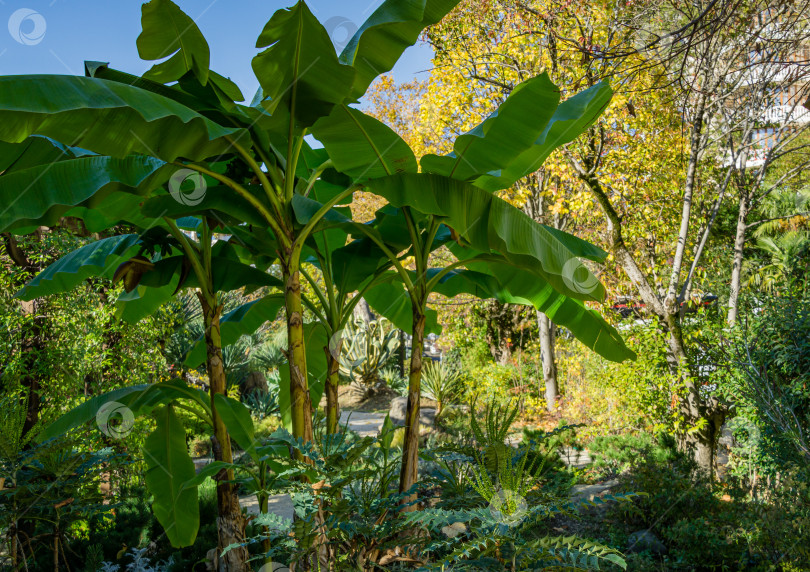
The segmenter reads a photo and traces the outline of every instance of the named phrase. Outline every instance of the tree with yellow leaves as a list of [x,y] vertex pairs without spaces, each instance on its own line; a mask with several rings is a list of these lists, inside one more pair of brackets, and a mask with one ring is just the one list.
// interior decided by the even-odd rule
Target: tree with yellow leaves
[[[724,407],[715,398],[702,395],[693,376],[681,327],[682,307],[701,292],[692,283],[711,225],[701,222],[704,213],[692,208],[692,204],[711,203],[718,190],[714,180],[699,178],[700,159],[708,144],[705,125],[707,106],[694,98],[685,102],[676,85],[662,85],[662,74],[648,53],[634,50],[640,39],[626,23],[643,11],[637,6],[565,0],[462,2],[445,20],[428,30],[428,38],[436,51],[431,77],[419,87],[422,96],[410,139],[428,151],[446,152],[453,140],[495,109],[523,79],[545,71],[560,88],[563,100],[584,89],[595,90],[609,77],[617,92],[598,121],[578,140],[548,157],[541,169],[506,192],[511,202],[522,206],[546,224],[576,226],[578,235],[594,238],[600,234],[611,253],[611,262],[623,270],[624,279],[609,266],[602,270],[617,294],[636,293],[667,334],[671,372],[688,390],[678,409],[684,420],[683,445],[692,444],[697,459],[707,470],[712,466],[717,433],[724,418]],[[606,57],[623,49],[624,57]],[[541,317],[541,329],[548,328]]]

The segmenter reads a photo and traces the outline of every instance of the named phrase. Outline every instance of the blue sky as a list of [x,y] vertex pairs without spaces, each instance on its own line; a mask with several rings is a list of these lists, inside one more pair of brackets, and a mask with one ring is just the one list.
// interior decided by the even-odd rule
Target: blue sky
[[[140,0],[0,0],[0,75],[45,73],[83,75],[84,60],[109,61],[111,67],[140,75],[153,64],[139,59],[135,43],[140,30]],[[266,22],[276,10],[293,4],[295,0],[174,0],[197,23],[211,46],[211,68],[235,81],[249,102],[258,86],[250,67],[250,59],[256,54],[255,41]],[[381,4],[383,0],[311,0],[307,3],[315,15],[330,31],[335,42],[344,42],[365,19]],[[396,81],[407,81],[430,66],[431,49],[424,45],[417,45],[406,51],[394,70]]]

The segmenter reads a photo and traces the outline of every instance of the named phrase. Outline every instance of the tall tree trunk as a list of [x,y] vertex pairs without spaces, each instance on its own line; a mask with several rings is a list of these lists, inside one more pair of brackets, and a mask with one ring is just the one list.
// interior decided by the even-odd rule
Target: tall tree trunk
[[556,400],[559,393],[558,388],[557,369],[555,353],[556,333],[556,326],[543,312],[537,311],[537,318],[540,335],[540,341],[543,370],[543,377],[545,384],[545,395],[548,411],[553,412],[556,405]]
[[[45,349],[44,337],[46,322],[46,314],[44,300],[38,298],[31,301],[22,301],[20,305],[23,314],[29,318],[24,328],[21,344],[21,351],[24,356],[25,372],[21,380],[21,384],[26,390],[27,413],[22,432],[22,436],[28,434],[38,421],[41,404],[40,390],[41,381],[36,362],[40,358],[39,353]],[[4,244],[6,253],[16,266],[33,275],[37,274],[42,268],[30,261],[12,233],[3,233]],[[47,227],[40,227],[36,233],[36,238],[41,238],[42,233],[47,231]]]
[[333,434],[337,432],[340,413],[338,399],[339,371],[340,362],[336,356],[340,355],[340,341],[336,348],[325,347],[327,363],[327,376],[325,388],[326,396],[326,414],[327,434]]
[[[424,310],[425,304],[421,301],[413,304],[413,335],[409,377],[408,398],[405,425],[405,432],[399,488],[400,493],[407,492],[418,480],[418,456],[422,360],[426,319]],[[416,499],[416,495],[412,494],[403,499],[404,504],[413,503]],[[416,504],[411,504],[411,506],[403,507],[404,512],[416,511]]]
[[399,330],[398,337],[399,335],[399,346],[397,352],[397,359],[400,376],[403,378],[405,377],[405,364],[406,358],[405,337],[405,333],[403,330]]
[[308,385],[303,323],[303,309],[301,295],[300,275],[297,261],[285,266],[283,279],[285,286],[285,301],[288,335],[288,358],[290,370],[290,401],[293,436],[302,439],[305,443],[313,441],[312,412],[311,399]]
[[692,448],[694,457],[704,471],[713,475],[713,465],[710,461],[714,456],[717,433],[707,426],[716,423],[716,417],[724,418],[724,411],[715,407],[707,407],[691,375],[680,323],[680,309],[675,297],[668,297],[666,301],[661,300],[625,243],[623,238],[621,217],[614,208],[596,176],[573,163],[581,178],[588,186],[602,209],[606,219],[611,251],[620,265],[631,280],[648,309],[660,319],[663,327],[667,334],[668,346],[667,358],[670,371],[684,381],[687,391],[687,396],[680,404],[680,410],[689,423],[697,424],[703,421],[708,422],[702,429],[684,436],[681,442],[682,446]]
[[354,317],[368,323],[374,320],[375,318],[374,314],[371,309],[368,303],[365,299],[361,299],[355,306],[353,312]]
[[738,313],[739,296],[741,287],[741,277],[747,226],[747,218],[750,207],[748,198],[745,194],[741,193],[735,236],[728,310],[727,321],[728,325],[732,326],[736,324]]
[[[233,463],[233,458],[230,439],[226,426],[215,408],[214,396],[218,394],[227,395],[227,383],[224,368],[220,330],[220,320],[223,307],[219,305],[212,307],[200,292],[199,297],[203,311],[212,415],[214,429],[213,450],[215,460]],[[249,569],[247,563],[249,556],[247,549],[243,547],[230,550],[224,556],[220,556],[227,546],[244,542],[245,521],[242,516],[235,485],[233,484],[234,474],[233,469],[220,476],[217,485],[217,497],[218,515],[217,519],[218,541],[218,571],[223,572],[241,572]]]

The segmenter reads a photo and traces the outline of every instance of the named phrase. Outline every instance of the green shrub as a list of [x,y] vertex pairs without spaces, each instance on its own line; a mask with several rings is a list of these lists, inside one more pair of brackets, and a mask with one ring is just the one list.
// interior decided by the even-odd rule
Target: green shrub
[[463,394],[467,401],[479,400],[486,403],[508,403],[514,396],[514,389],[519,382],[517,373],[513,367],[494,363],[489,363],[471,370],[463,377],[464,390]]

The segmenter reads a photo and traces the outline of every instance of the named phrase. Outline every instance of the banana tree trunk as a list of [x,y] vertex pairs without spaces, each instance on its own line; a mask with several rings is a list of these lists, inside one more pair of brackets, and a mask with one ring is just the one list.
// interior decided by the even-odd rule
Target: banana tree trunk
[[[400,493],[407,492],[418,480],[418,455],[422,359],[425,327],[426,321],[424,309],[424,304],[413,304],[413,333],[409,379],[408,398],[405,425],[405,430],[399,488]],[[416,510],[416,505],[412,504],[416,499],[416,494],[410,494],[401,501],[408,506],[404,506],[402,510],[408,512]]]
[[302,438],[304,442],[311,442],[313,438],[310,392],[308,386],[306,357],[303,324],[303,310],[301,292],[300,275],[297,264],[291,264],[285,267],[283,278],[285,286],[285,301],[288,335],[288,356],[290,371],[290,401],[293,436]]
[[[325,348],[327,363],[327,376],[325,389],[326,395],[326,411],[327,433],[332,434],[337,433],[340,412],[339,410],[338,395],[339,373],[339,360],[337,360],[328,346]],[[340,350],[339,346],[335,351],[339,355]]]
[[[218,393],[226,396],[226,382],[220,333],[220,320],[223,307],[219,305],[212,307],[203,296],[199,295],[203,310],[207,356],[207,368],[209,377],[212,417],[214,429],[214,442],[213,451],[215,459],[229,463],[234,462],[229,435],[227,429],[214,404],[214,396]],[[249,556],[246,548],[242,547],[230,550],[222,557],[222,552],[227,546],[244,542],[245,521],[242,515],[234,483],[234,470],[229,470],[220,476],[217,485],[217,497],[218,515],[217,519],[218,541],[218,572],[241,572],[249,569],[247,563]]]
[[554,412],[557,397],[559,392],[558,387],[557,369],[555,351],[555,333],[556,328],[554,324],[544,313],[537,311],[537,318],[540,336],[540,342],[542,359],[543,375],[545,386],[545,395],[548,412]]

